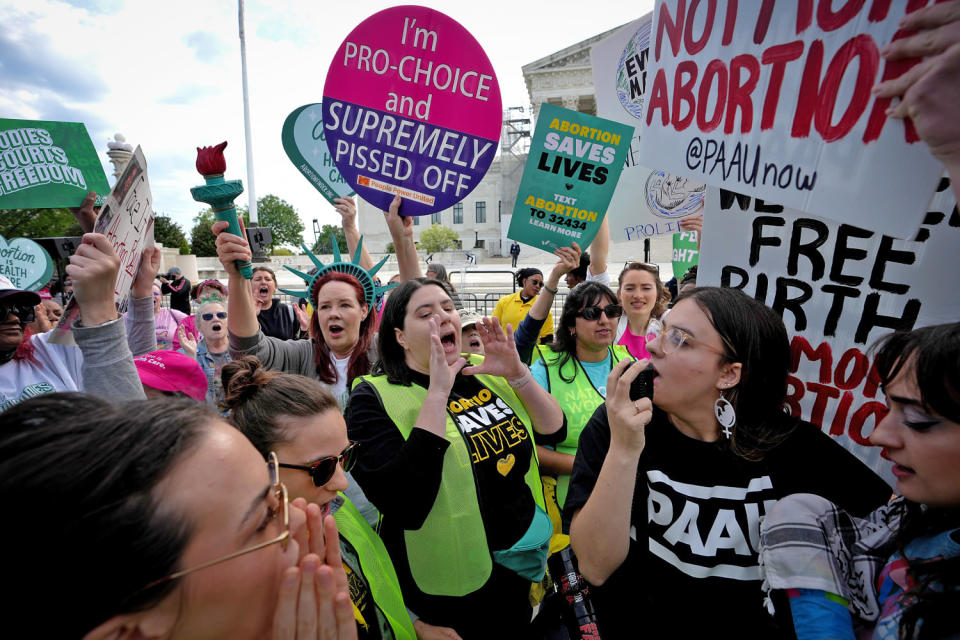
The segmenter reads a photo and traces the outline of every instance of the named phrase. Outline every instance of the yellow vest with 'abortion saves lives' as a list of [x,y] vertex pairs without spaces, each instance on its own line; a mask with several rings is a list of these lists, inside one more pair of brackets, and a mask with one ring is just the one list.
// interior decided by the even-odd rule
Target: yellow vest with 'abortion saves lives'
[[[433,505],[420,529],[404,531],[404,538],[411,574],[419,589],[429,595],[463,596],[478,590],[488,581],[492,571],[493,560],[484,529],[469,449],[448,408],[445,437],[450,443],[444,455],[441,484]],[[410,437],[428,390],[415,384],[408,387],[387,382],[386,376],[364,376],[360,379],[371,384],[378,394],[385,410],[405,439]],[[525,427],[527,437],[532,439],[531,420],[519,399],[503,378],[477,374],[476,379],[493,394],[503,400]],[[524,478],[538,508],[545,511],[543,493],[535,447],[531,447],[531,462]],[[470,355],[469,364],[476,365],[483,361],[481,356]]]

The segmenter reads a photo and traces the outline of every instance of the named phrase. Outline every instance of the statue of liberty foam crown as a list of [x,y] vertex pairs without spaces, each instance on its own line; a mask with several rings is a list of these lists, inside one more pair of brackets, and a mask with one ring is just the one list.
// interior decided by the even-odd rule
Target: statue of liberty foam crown
[[376,284],[375,277],[380,268],[388,261],[389,255],[382,259],[368,271],[359,265],[362,252],[363,240],[362,236],[351,261],[347,262],[343,261],[335,238],[331,233],[331,244],[333,248],[333,262],[325,265],[304,244],[300,245],[317,269],[311,274],[302,272],[295,268],[285,265],[286,269],[295,274],[305,282],[306,286],[305,290],[297,290],[279,289],[284,293],[296,297],[306,299],[313,304],[316,292],[315,287],[317,282],[328,273],[336,271],[352,276],[358,280],[364,292],[366,304],[370,310],[374,309],[374,303],[381,294],[395,287],[397,283],[381,286]]

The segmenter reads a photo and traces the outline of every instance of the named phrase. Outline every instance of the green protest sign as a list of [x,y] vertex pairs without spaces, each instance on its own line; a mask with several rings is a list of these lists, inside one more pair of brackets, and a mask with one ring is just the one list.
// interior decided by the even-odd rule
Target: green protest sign
[[354,193],[352,186],[342,177],[335,164],[325,140],[323,124],[322,103],[303,105],[288,115],[282,129],[282,145],[288,156],[295,166],[322,195],[332,204],[335,198],[350,196]]
[[49,255],[38,243],[26,238],[15,238],[9,241],[0,235],[0,276],[5,276],[18,289],[37,291],[43,287],[51,278],[53,271],[53,263]]
[[681,279],[688,269],[693,266],[698,264],[699,256],[699,250],[697,244],[697,231],[682,231],[673,235],[673,274],[678,280]]
[[541,108],[518,193],[508,234],[510,239],[548,251],[576,242],[583,248],[589,245],[596,234],[605,214],[625,162],[633,130],[630,126],[544,103]]
[[0,119],[0,209],[78,207],[88,191],[93,190],[99,194],[98,204],[102,203],[102,197],[110,191],[102,166],[85,127],[82,123]]

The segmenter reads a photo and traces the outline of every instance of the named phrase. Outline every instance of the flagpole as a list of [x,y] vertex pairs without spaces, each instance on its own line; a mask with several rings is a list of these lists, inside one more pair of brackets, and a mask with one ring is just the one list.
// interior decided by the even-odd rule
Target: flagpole
[[242,95],[243,103],[247,173],[248,207],[250,224],[254,225],[258,224],[257,205],[254,177],[254,172],[248,89],[244,18],[244,0],[238,0],[238,14],[242,77]]

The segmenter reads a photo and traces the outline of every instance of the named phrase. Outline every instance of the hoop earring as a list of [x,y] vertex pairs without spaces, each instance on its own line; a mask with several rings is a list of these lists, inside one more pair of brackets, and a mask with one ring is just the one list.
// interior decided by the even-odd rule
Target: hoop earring
[[722,389],[720,397],[716,399],[714,407],[715,416],[722,429],[722,433],[727,439],[731,438],[733,430],[736,425],[736,416],[734,407],[724,396]]

